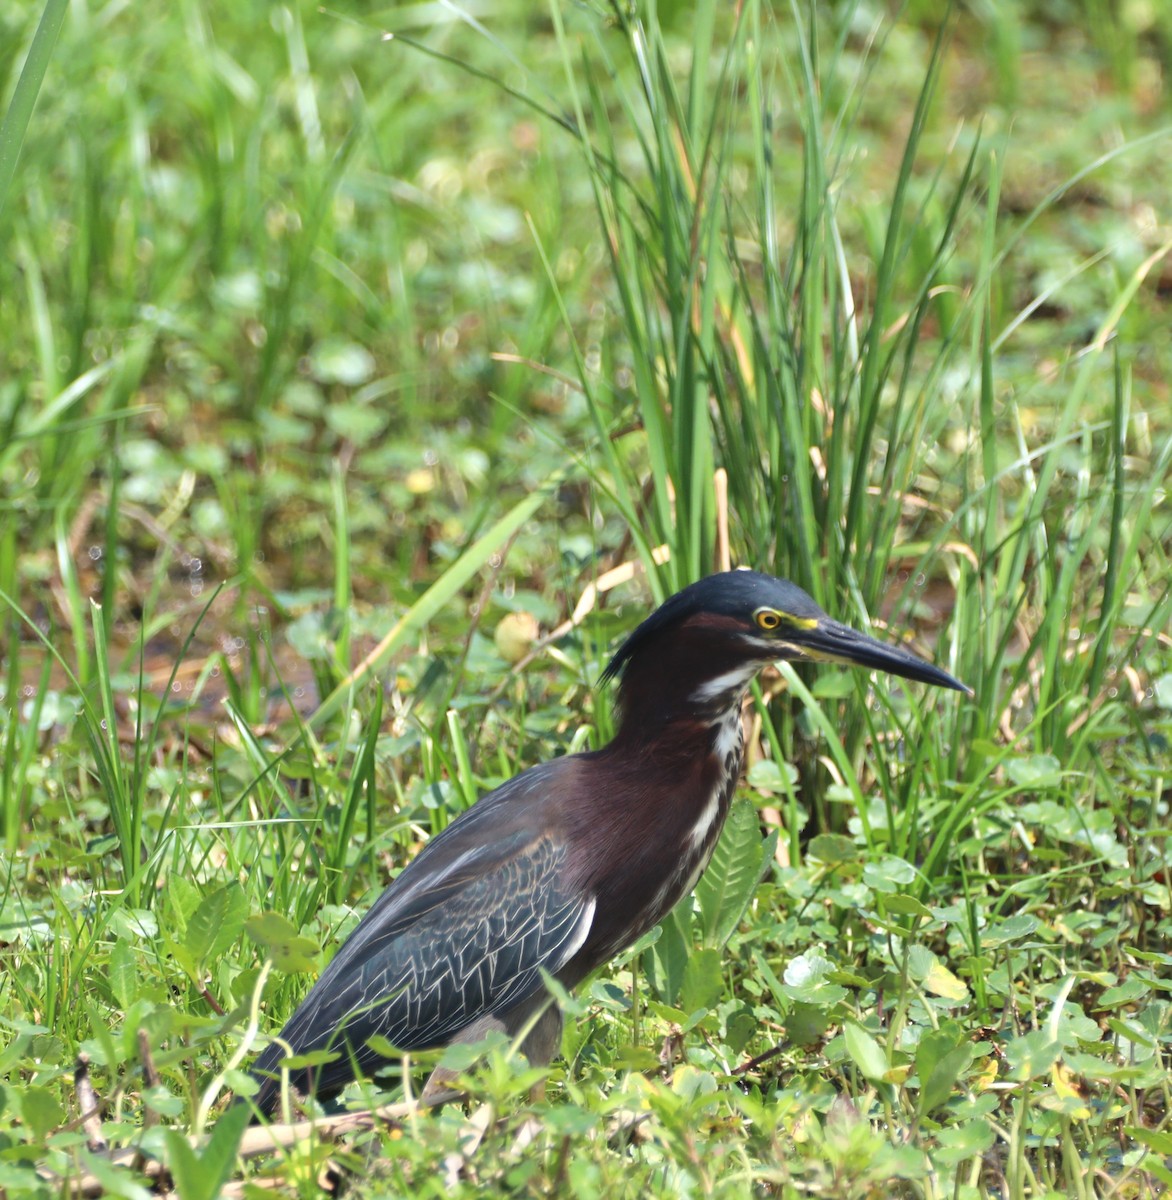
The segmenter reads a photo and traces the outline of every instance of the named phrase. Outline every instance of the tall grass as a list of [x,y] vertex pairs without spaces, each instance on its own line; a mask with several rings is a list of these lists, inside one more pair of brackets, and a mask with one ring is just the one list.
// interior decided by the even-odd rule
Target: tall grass
[[[968,820],[964,789],[1019,752],[1052,754],[1072,770],[1086,770],[1095,755],[1089,731],[1122,715],[1101,691],[1168,621],[1169,588],[1139,565],[1167,539],[1152,511],[1167,475],[1170,442],[1154,448],[1148,473],[1124,474],[1127,374],[1113,350],[1121,316],[1160,254],[1118,281],[1117,298],[1087,346],[1067,348],[1068,387],[1027,435],[1018,405],[998,382],[998,362],[1020,321],[1016,311],[995,317],[994,289],[1014,244],[999,224],[1000,178],[1011,142],[945,126],[935,101],[949,30],[941,26],[909,121],[902,156],[881,205],[852,203],[854,152],[888,26],[857,34],[861,9],[795,11],[784,21],[763,4],[747,3],[732,13],[712,3],[691,11],[691,66],[679,78],[654,4],[637,12],[615,4],[610,25],[559,26],[572,109],[616,286],[620,317],[602,371],[579,370],[602,446],[595,482],[636,524],[638,544],[658,589],[669,590],[715,567],[713,467],[726,470],[736,560],[791,577],[842,619],[923,630],[938,659],[975,687],[973,702],[932,697],[935,719],[917,718],[895,697],[821,685],[845,769],[861,772],[863,746],[876,748],[886,836],[911,857],[934,837],[927,875],[935,878],[955,826]],[[801,760],[809,724],[787,705],[777,709],[779,748]],[[897,723],[897,747],[920,749],[911,765],[882,752],[884,719]],[[609,382],[628,364],[638,432],[628,432],[626,403]],[[943,831],[921,824],[924,796],[950,802]],[[833,781],[815,761],[801,779],[807,804]],[[958,149],[922,166],[922,147],[947,137]],[[1141,610],[1124,620],[1122,595],[1138,582]],[[845,247],[861,225],[870,254],[850,259]],[[663,568],[650,561],[647,549],[665,542],[672,552]],[[1012,737],[992,754],[984,748],[999,730]],[[816,798],[825,825],[843,823]]]

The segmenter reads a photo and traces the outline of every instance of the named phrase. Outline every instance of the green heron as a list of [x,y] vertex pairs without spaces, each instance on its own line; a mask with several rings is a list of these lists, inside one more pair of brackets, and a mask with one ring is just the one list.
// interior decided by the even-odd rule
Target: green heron
[[[544,970],[569,989],[653,927],[691,890],[713,854],[744,759],[741,707],[749,683],[763,666],[775,660],[809,660],[856,665],[963,692],[967,687],[934,665],[831,620],[797,585],[756,572],[735,571],[710,576],[675,594],[637,627],[606,666],[602,680],[618,679],[619,732],[606,747],[531,767],[480,799],[431,840],[387,888],[335,955],[293,1017],[255,1063],[257,1108],[271,1112],[280,1094],[279,1068],[287,1052],[336,1051],[333,1061],[290,1070],[291,1082],[300,1092],[328,1100],[352,1080],[385,1064],[384,1057],[366,1044],[374,1034],[404,1051],[482,1040],[493,1029],[521,1039],[521,1049],[532,1063],[548,1063],[560,1046],[561,1018],[542,980]],[[453,1073],[437,1068],[422,1097],[431,1103],[452,1095]]]

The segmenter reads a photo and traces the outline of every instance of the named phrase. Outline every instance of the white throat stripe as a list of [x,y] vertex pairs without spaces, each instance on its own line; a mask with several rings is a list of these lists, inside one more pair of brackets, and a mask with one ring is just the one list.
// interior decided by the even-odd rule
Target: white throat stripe
[[756,673],[758,669],[756,665],[745,665],[710,679],[696,689],[691,698],[696,701],[707,702],[732,692],[743,690]]

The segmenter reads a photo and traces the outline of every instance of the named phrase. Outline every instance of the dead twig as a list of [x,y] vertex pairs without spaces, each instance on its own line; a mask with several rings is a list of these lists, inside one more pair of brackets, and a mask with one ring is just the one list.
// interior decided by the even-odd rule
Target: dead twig
[[[330,1141],[384,1126],[394,1126],[421,1107],[413,1103],[397,1103],[378,1108],[289,1124],[276,1123],[251,1127],[245,1131],[238,1152],[238,1158],[245,1160],[283,1151],[312,1138]],[[164,1165],[156,1159],[143,1159],[137,1146],[102,1151],[100,1156],[111,1166],[136,1170],[148,1179],[160,1179],[164,1172]],[[72,1197],[100,1196],[105,1193],[105,1182],[96,1174],[90,1172],[69,1180],[43,1168],[40,1176],[56,1188],[66,1189]],[[199,1150],[203,1139],[188,1138],[193,1149]]]
[[107,1149],[107,1143],[101,1129],[100,1102],[89,1075],[89,1055],[81,1052],[77,1057],[74,1075],[74,1084],[80,1114],[81,1126],[86,1135],[88,1149],[98,1153]]

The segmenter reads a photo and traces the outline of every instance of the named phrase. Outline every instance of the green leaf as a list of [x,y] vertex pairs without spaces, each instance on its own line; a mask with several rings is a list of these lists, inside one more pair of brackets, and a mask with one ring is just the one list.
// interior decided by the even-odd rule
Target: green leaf
[[820,834],[812,838],[807,848],[807,857],[829,865],[834,864],[859,861],[861,854],[860,848],[851,838],[840,834]]
[[143,1089],[141,1096],[143,1104],[154,1112],[166,1117],[177,1120],[182,1115],[186,1108],[186,1100],[174,1094],[161,1084]]
[[686,914],[685,904],[678,905],[661,923],[661,936],[643,955],[644,969],[659,999],[667,1004],[674,1005],[679,995],[689,957],[690,940],[686,933],[688,921]]
[[184,945],[197,967],[201,967],[208,961],[224,953],[236,940],[244,927],[248,912],[248,900],[239,884],[232,883],[204,897],[188,922]]
[[831,1018],[824,1004],[814,1004],[798,1002],[793,1004],[785,1018],[785,1031],[787,1039],[795,1045],[813,1046],[822,1041],[831,1023]]
[[22,1119],[37,1141],[43,1141],[47,1135],[59,1126],[65,1118],[65,1111],[54,1093],[44,1086],[29,1086],[20,1093]]
[[273,911],[249,917],[244,926],[249,936],[267,949],[276,969],[287,972],[306,972],[316,970],[318,947],[312,939],[299,935],[295,927],[285,918]]
[[1124,1134],[1164,1157],[1172,1157],[1172,1131],[1166,1130],[1153,1130],[1140,1127],[1128,1126],[1123,1129]]
[[1036,1078],[1048,1072],[1061,1054],[1061,1042],[1052,1039],[1047,1030],[1039,1029],[1009,1041],[1005,1048],[1006,1057],[1011,1067],[1010,1078],[1018,1081]]
[[797,1002],[829,1006],[835,1004],[846,996],[846,989],[829,981],[829,977],[835,970],[834,965],[816,948],[795,957],[788,962],[783,973],[782,995]]
[[681,991],[681,1007],[690,1014],[702,1009],[712,1009],[718,1003],[723,991],[722,957],[718,949],[710,947],[693,952],[686,963]]
[[[108,1197],[120,1197],[124,1200],[151,1200],[157,1193],[147,1189],[137,1182],[135,1175],[124,1167],[116,1166],[105,1156],[82,1150],[81,1160],[86,1169],[101,1183],[101,1195]],[[14,1195],[14,1191],[9,1191],[9,1195]]]
[[173,873],[168,877],[167,888],[169,904],[183,929],[198,907],[201,900],[200,892],[190,880],[177,873]]
[[907,894],[896,894],[883,897],[882,906],[887,912],[898,915],[909,915],[921,918],[931,918],[932,912],[916,898]]
[[233,1172],[242,1138],[250,1119],[250,1112],[246,1105],[237,1104],[228,1108],[218,1120],[201,1155],[201,1170],[205,1178],[205,1196],[210,1200],[219,1196],[221,1190]]
[[854,695],[856,687],[856,680],[853,672],[843,671],[823,671],[817,677],[811,687],[812,694],[820,700],[833,699],[841,699]]
[[722,947],[735,930],[762,876],[765,857],[765,844],[760,832],[755,808],[746,798],[734,799],[730,812],[707,869],[696,887],[696,898],[700,908],[702,940],[707,947]]
[[748,785],[755,790],[776,794],[788,794],[797,780],[797,769],[788,763],[779,763],[772,759],[760,759],[749,768],[746,778]]
[[164,938],[165,952],[172,957],[183,971],[194,980],[198,980],[200,974],[197,962],[185,945],[175,942],[170,938]]
[[1061,783],[1062,775],[1061,764],[1055,756],[1050,754],[1039,754],[1010,759],[1006,764],[1006,771],[1011,781],[1023,788],[1038,790],[1058,787]]
[[844,1026],[844,1035],[847,1051],[853,1061],[865,1078],[873,1082],[884,1082],[890,1068],[884,1051],[876,1039],[858,1024],[853,1022],[847,1022]]
[[1129,1004],[1147,995],[1151,989],[1151,985],[1147,980],[1136,974],[1132,974],[1121,984],[1105,989],[1100,997],[1097,1009],[1101,1011],[1118,1006]]
[[926,990],[932,994],[957,1002],[967,999],[969,993],[967,985],[945,966],[933,952],[920,945],[910,947],[909,956],[909,968],[914,978],[923,984]]
[[759,1023],[754,1013],[746,1006],[742,1006],[727,1017],[725,1024],[725,1033],[724,1040],[732,1054],[739,1055],[757,1031]]
[[131,1007],[138,995],[138,973],[133,950],[128,940],[124,938],[118,938],[114,943],[110,954],[108,973],[112,993],[119,1006],[125,1011]]
[[1005,919],[981,932],[981,947],[997,946],[1032,935],[1038,929],[1039,923],[1038,918],[1022,913]]
[[325,412],[325,420],[332,430],[340,436],[360,443],[368,441],[380,434],[388,421],[388,414],[385,410],[360,403],[343,401],[331,405]]
[[878,892],[888,894],[902,892],[907,885],[915,881],[916,877],[915,868],[903,859],[893,855],[884,855],[876,861],[866,863],[863,869],[864,882]]
[[400,1060],[403,1053],[391,1043],[385,1036],[378,1034],[373,1034],[366,1040],[365,1045],[381,1056],[390,1060]]
[[933,1163],[953,1165],[978,1157],[990,1148],[996,1139],[993,1129],[983,1120],[971,1120],[960,1126],[950,1126],[940,1130],[936,1136],[938,1144],[932,1155]]
[[948,1101],[961,1072],[973,1061],[974,1049],[962,1030],[954,1026],[946,1026],[936,1030],[928,1030],[922,1036],[916,1052],[916,1070],[920,1080],[919,1113],[924,1116]]
[[285,634],[287,641],[300,656],[307,661],[327,661],[332,657],[333,640],[326,628],[325,615],[319,611],[311,610],[300,615],[286,627]]
[[612,1069],[617,1069],[641,1072],[655,1071],[663,1066],[656,1053],[648,1047],[642,1046],[623,1046],[616,1049],[609,1065]]
[[440,1061],[442,1066],[448,1069],[461,1072],[469,1070],[488,1054],[495,1050],[500,1051],[506,1050],[510,1043],[509,1037],[499,1030],[491,1030],[479,1041],[467,1043],[454,1042],[445,1047]]
[[1156,1040],[1133,1019],[1121,1019],[1114,1017],[1109,1017],[1106,1022],[1109,1028],[1119,1036],[1150,1051],[1154,1050],[1157,1045]]
[[[180,1200],[211,1200],[219,1193],[207,1190],[207,1178],[201,1167],[201,1160],[183,1135],[169,1128],[165,1134],[166,1162]],[[242,1104],[241,1110],[247,1111]]]

